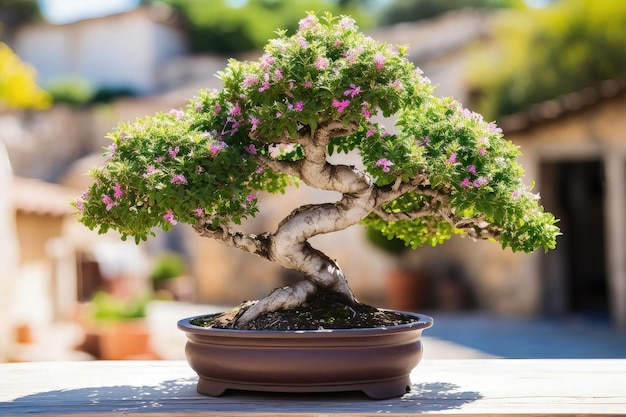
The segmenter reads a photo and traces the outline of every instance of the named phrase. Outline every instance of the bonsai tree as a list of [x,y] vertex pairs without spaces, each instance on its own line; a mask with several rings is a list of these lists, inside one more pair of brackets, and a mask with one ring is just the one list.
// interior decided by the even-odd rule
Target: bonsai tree
[[[310,238],[361,223],[377,229],[389,238],[400,238],[411,248],[442,243],[454,234],[497,241],[516,252],[554,248],[558,229],[553,216],[538,206],[537,197],[522,181],[523,170],[516,161],[519,150],[503,137],[501,129],[452,99],[435,97],[429,79],[405,57],[407,48],[380,43],[360,33],[351,17],[309,14],[300,21],[298,32],[290,36],[282,30],[267,45],[258,62],[231,61],[219,75],[224,85],[219,91],[200,90],[187,106],[121,125],[110,136],[106,165],[89,172],[96,182],[74,203],[83,224],[104,234],[111,228],[140,242],[153,234],[153,227],[168,231],[178,223],[190,224],[199,235],[213,239],[302,273],[302,281],[274,291],[265,298],[248,304],[237,314],[237,326],[244,326],[263,313],[302,306],[326,289],[354,306],[357,302],[337,262],[308,243]],[[300,181],[309,186],[339,192],[338,201],[296,207],[273,231],[249,235],[237,230],[242,221],[257,214],[259,192],[281,193]],[[361,166],[333,164],[328,157],[337,152],[355,152],[361,158]],[[377,114],[395,118],[396,134],[372,119]]]

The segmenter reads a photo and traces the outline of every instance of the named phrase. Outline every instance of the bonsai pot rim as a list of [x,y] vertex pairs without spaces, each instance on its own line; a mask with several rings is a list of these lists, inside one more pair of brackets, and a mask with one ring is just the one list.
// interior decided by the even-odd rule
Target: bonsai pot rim
[[409,329],[419,329],[423,330],[432,327],[433,323],[433,319],[426,315],[412,312],[388,309],[379,309],[382,311],[388,311],[403,314],[417,319],[411,322],[392,326],[360,328],[317,329],[309,330],[247,330],[235,329],[213,328],[195,325],[190,322],[196,319],[219,315],[220,313],[198,315],[185,318],[178,321],[177,325],[178,329],[188,332],[194,329],[199,329],[210,330],[211,332],[222,333],[231,337],[260,338],[267,338],[267,336],[283,338],[299,337],[295,335],[315,335],[315,337],[326,337],[322,335],[348,333],[352,335],[371,336],[382,333],[390,333],[407,331]]
[[388,327],[284,331],[248,330],[209,328],[190,324],[192,320],[210,315],[193,316],[179,320],[178,328],[186,333],[188,339],[185,350],[188,363],[199,376],[198,393],[211,396],[219,396],[229,389],[255,391],[300,392],[362,391],[371,398],[382,399],[402,396],[411,389],[409,374],[422,358],[423,349],[420,337],[423,330],[432,326],[433,318],[422,314],[387,309],[415,318],[413,322]]

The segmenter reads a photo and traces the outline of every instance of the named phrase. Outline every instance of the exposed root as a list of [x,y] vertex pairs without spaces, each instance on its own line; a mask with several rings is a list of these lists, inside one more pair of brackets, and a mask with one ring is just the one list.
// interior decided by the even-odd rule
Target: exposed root
[[289,309],[294,308],[305,303],[309,297],[314,295],[319,290],[314,284],[307,280],[303,280],[296,283],[291,286],[280,288],[275,290],[266,297],[249,306],[236,320],[236,327],[244,326],[262,314],[283,309]]

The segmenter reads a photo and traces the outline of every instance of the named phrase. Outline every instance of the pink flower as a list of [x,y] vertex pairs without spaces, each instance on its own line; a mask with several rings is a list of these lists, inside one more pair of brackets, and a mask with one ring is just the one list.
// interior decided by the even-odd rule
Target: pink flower
[[472,187],[472,183],[470,181],[468,177],[465,177],[460,183],[461,186],[463,187],[470,188]]
[[383,69],[384,66],[386,62],[385,56],[380,53],[377,53],[373,58],[374,63],[376,64],[376,69],[379,70]]
[[246,197],[246,201],[249,202],[251,202],[256,199],[257,196],[256,193],[251,193]]
[[101,200],[106,206],[106,210],[109,211],[117,204],[115,203],[114,203],[112,198],[108,195],[102,195],[102,199]]
[[466,169],[467,171],[471,173],[476,174],[477,170],[476,172],[476,166],[474,165],[469,165]]
[[484,148],[480,148],[479,151],[478,151],[481,156],[484,156],[486,153],[486,149]]
[[221,107],[219,103],[216,103],[215,106],[215,113],[218,114],[221,112]]
[[498,133],[502,133],[502,129],[498,127],[497,126],[495,123],[491,122],[488,125],[488,129],[493,132]]
[[222,142],[219,142],[221,143],[211,145],[210,150],[210,151],[214,156],[216,155],[223,149],[227,146],[226,143]]
[[257,150],[254,144],[247,145],[249,146],[244,147],[244,150],[250,154],[255,155],[257,154]]
[[355,20],[349,17],[345,16],[344,15],[338,24],[339,27],[345,29],[351,29],[355,28]]
[[197,207],[197,208],[193,210],[194,214],[198,217],[200,217],[204,214],[204,210],[200,207]]
[[311,14],[308,15],[308,16],[304,18],[299,21],[299,30],[303,30],[312,28],[316,24],[317,20],[315,16]]
[[316,69],[321,70],[327,68],[329,65],[329,61],[327,58],[323,57],[318,57],[314,65]]
[[390,172],[390,166],[392,166],[394,164],[386,158],[382,158],[378,160],[375,165],[377,166],[381,166],[383,167],[382,170],[387,173]]
[[370,137],[376,133],[376,131],[374,127],[373,126],[369,126],[368,129],[366,133],[366,137]]
[[116,198],[116,199],[121,197],[124,195],[124,191],[122,190],[121,185],[120,183],[116,183],[114,189],[114,198]]
[[358,95],[359,95],[361,91],[360,87],[355,85],[356,84],[351,83],[350,86],[350,88],[348,90],[344,91],[344,96],[350,96],[353,98]]
[[183,184],[187,183],[187,181],[184,175],[182,174],[174,174],[171,179],[171,183],[174,184]]
[[279,68],[275,70],[274,75],[276,80],[281,80],[283,77],[282,70],[283,69]]
[[295,103],[295,110],[298,112],[302,112],[303,110],[303,101],[299,101]]
[[304,85],[305,88],[309,88],[312,87],[312,83],[313,84],[311,80],[306,80],[308,81],[305,81],[303,85]]
[[243,85],[245,87],[250,87],[255,85],[259,83],[259,79],[254,75],[248,75],[244,78]]
[[350,103],[350,100],[345,99],[340,101],[341,100],[334,99],[332,105],[336,108],[338,113],[342,113],[345,109]]
[[171,210],[169,210],[164,216],[163,214],[163,219],[167,221],[172,225],[176,225],[177,224],[177,220],[174,217],[173,211]]
[[253,132],[256,130],[260,121],[261,120],[254,116],[250,116],[249,119],[252,126],[251,127],[250,131]]
[[165,161],[165,157],[161,156],[162,157],[158,157],[154,159],[155,164],[156,163],[160,163],[164,161]]
[[83,210],[84,212],[84,203],[82,198],[78,198],[74,200],[75,205],[78,210],[82,212]]
[[304,49],[308,48],[309,44],[303,37],[299,37],[298,39],[298,43],[301,48]]
[[241,108],[238,101],[235,104],[235,105],[231,111],[228,113],[231,115],[240,115],[241,113]]
[[457,153],[455,152],[451,154],[447,161],[447,163],[451,164],[455,164],[456,162],[457,157]]
[[365,118],[369,119],[371,117],[371,113],[369,109],[370,107],[369,103],[367,102],[362,102],[362,105],[361,112]]
[[264,74],[264,79],[261,86],[258,89],[259,92],[262,92],[270,88],[269,78],[269,74],[267,73]]
[[257,90],[260,92],[262,92],[270,88],[270,84],[267,80],[262,83],[262,87],[261,87]]
[[517,190],[512,193],[512,198],[517,199],[521,196],[521,192],[522,192],[521,190]]
[[269,67],[275,63],[275,58],[266,54],[264,54],[261,58],[261,66],[262,68],[266,68]]
[[352,63],[355,61],[356,57],[359,52],[356,49],[352,48],[347,51],[346,51],[344,55],[348,62]]
[[404,89],[402,82],[399,80],[395,80],[392,82],[390,82],[390,86],[400,91]]
[[176,119],[177,120],[181,120],[184,116],[184,111],[177,109],[172,108],[169,112],[169,114],[174,115],[175,115]]
[[169,154],[171,158],[175,158],[180,150],[178,146],[174,148],[171,147],[171,145],[168,149],[168,154]]
[[260,166],[256,169],[256,173],[260,173],[264,172],[264,167]]
[[476,179],[475,179],[473,183],[474,187],[479,187],[484,185],[488,183],[488,179],[482,176],[481,176]]

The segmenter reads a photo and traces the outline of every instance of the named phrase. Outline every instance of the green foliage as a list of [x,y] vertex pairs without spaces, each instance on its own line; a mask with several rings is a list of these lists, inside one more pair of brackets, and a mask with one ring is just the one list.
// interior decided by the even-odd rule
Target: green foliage
[[166,2],[181,11],[186,17],[189,23],[191,48],[195,52],[211,52],[227,55],[261,49],[269,38],[273,37],[277,28],[284,28],[291,32],[296,30],[302,15],[308,10],[328,10],[334,13],[348,13],[358,16],[364,23],[368,16],[349,1],[344,7],[341,3],[327,0],[249,0],[236,7],[228,0],[166,0]]
[[561,0],[544,9],[531,9],[512,13],[503,18],[495,32],[496,47],[477,55],[470,76],[470,84],[480,93],[476,107],[481,113],[494,117],[523,110],[532,104],[552,99],[560,95],[595,86],[602,80],[626,76],[626,2],[583,0]]
[[[481,116],[464,108],[452,99],[432,97],[428,102],[419,108],[407,108],[399,115],[398,126],[402,129],[400,134],[413,138],[423,161],[418,171],[428,178],[432,188],[446,190],[449,196],[442,209],[451,208],[455,214],[468,219],[482,216],[486,222],[502,229],[501,240],[503,247],[529,252],[540,246],[547,250],[555,247],[555,237],[558,232],[554,217],[537,205],[537,198],[522,181],[523,170],[516,161],[519,151],[513,144],[503,138],[501,130],[493,123],[486,123]],[[452,234],[461,232],[443,218],[431,216],[410,220],[386,222],[374,215],[369,215],[366,223],[381,230],[383,234],[400,238],[413,248],[426,244],[437,245],[449,238]],[[410,193],[384,205],[383,209],[389,213],[414,212],[433,202],[431,198],[417,193]]]
[[374,227],[370,226],[366,226],[366,237],[368,241],[376,247],[382,250],[391,255],[398,256],[405,252],[408,248],[404,241],[398,238],[394,237],[388,237],[384,234],[378,229]]
[[[405,58],[406,48],[379,43],[361,33],[351,18],[309,14],[292,37],[283,32],[269,42],[258,62],[231,61],[219,75],[224,84],[221,91],[201,90],[186,107],[121,125],[110,135],[112,142],[105,167],[91,171],[95,181],[88,192],[74,202],[84,224],[103,233],[112,228],[139,241],[152,234],[154,226],[169,231],[176,222],[189,223],[209,219],[214,227],[236,223],[257,213],[257,191],[283,192],[295,179],[271,168],[268,159],[295,165],[306,156],[301,143],[321,125],[337,121],[357,127],[354,134],[331,139],[328,153],[357,150],[374,185],[384,190],[398,183],[419,183],[421,187],[381,206],[388,213],[410,213],[434,206],[431,215],[400,221],[387,221],[373,213],[363,222],[391,238],[397,237],[413,248],[426,244],[439,244],[461,230],[452,225],[450,216],[471,221],[477,219],[499,229],[502,245],[529,252],[538,247],[553,248],[558,230],[553,216],[544,212],[521,179],[522,171],[516,161],[518,150],[502,137],[501,130],[451,99],[434,97],[429,80]],[[398,134],[390,134],[371,118],[378,114],[397,117]]]
[[384,26],[404,22],[409,22],[430,19],[449,11],[465,8],[486,9],[508,8],[521,5],[522,0],[421,0],[396,0],[383,10],[379,23]]
[[161,253],[157,256],[152,270],[149,277],[154,281],[163,281],[182,276],[185,272],[186,266],[185,258],[180,253],[169,251]]
[[135,319],[146,317],[146,308],[150,297],[146,296],[137,296],[131,299],[121,299],[103,291],[98,291],[93,297],[91,301],[91,317],[96,320],[111,321]]
[[124,87],[114,88],[106,87],[95,90],[92,87],[84,78],[74,76],[55,79],[47,84],[47,91],[52,97],[55,103],[63,103],[78,107],[85,106],[96,103],[107,103],[118,97],[132,95],[132,91]]
[[79,77],[68,77],[66,78],[58,79],[50,82],[47,88],[47,90],[52,96],[56,103],[64,103],[78,106],[82,106],[88,104],[93,100],[95,93],[87,81]]

